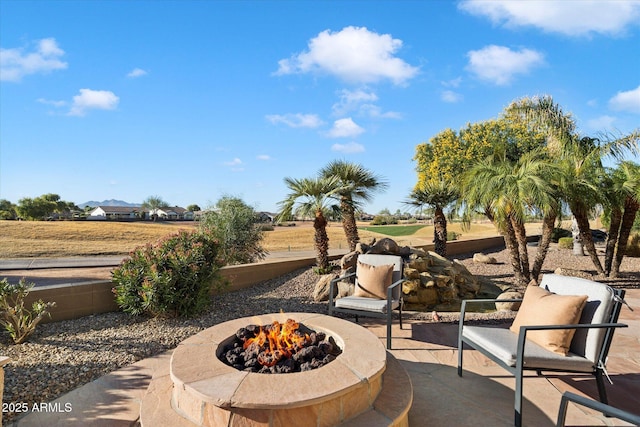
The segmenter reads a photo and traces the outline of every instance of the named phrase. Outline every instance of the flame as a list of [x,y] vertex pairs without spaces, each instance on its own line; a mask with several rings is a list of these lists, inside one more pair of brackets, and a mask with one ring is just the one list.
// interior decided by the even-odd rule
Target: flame
[[259,347],[258,362],[262,365],[270,367],[274,365],[281,360],[289,358],[309,343],[310,339],[309,334],[302,334],[299,330],[299,323],[291,319],[287,319],[285,323],[275,321],[270,325],[265,327],[260,326],[254,338],[248,338],[242,346],[245,350],[252,345]]

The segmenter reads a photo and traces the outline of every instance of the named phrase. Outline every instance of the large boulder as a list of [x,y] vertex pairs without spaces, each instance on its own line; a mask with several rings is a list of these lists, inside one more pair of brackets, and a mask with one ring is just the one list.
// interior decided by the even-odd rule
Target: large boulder
[[[365,253],[374,254],[402,255],[404,260],[404,278],[407,279],[402,286],[404,298],[409,308],[423,309],[433,307],[440,304],[457,304],[463,299],[476,298],[480,290],[480,282],[467,269],[464,265],[456,260],[452,261],[433,252],[411,247],[399,247],[393,239],[384,238],[369,245],[358,243],[356,250],[343,256],[340,262],[341,271],[339,276],[343,276],[355,271],[358,256]],[[354,276],[347,280],[338,282],[337,298],[353,294],[354,286]],[[317,287],[318,294],[328,298],[328,286],[326,291],[322,291],[324,285],[319,281]]]
[[[516,311],[521,307],[521,302],[495,302],[496,310],[501,311],[505,310],[510,311]],[[519,291],[509,290],[511,291],[506,291],[500,294],[496,299],[523,299],[523,293]]]
[[321,275],[315,286],[313,293],[313,297],[314,301],[318,302],[322,301],[326,301],[329,299],[330,287],[330,281],[338,276],[335,274],[324,274],[326,275]]

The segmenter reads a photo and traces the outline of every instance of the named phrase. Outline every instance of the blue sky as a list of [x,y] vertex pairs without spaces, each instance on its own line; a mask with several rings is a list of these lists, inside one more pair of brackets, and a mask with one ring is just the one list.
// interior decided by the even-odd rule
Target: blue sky
[[287,192],[283,177],[308,178],[336,158],[361,164],[387,179],[389,188],[364,209],[370,213],[407,208],[402,203],[416,182],[414,147],[443,130],[497,117],[510,102],[524,96],[549,95],[576,118],[581,135],[596,136],[608,131],[621,136],[640,126],[640,1],[202,1],[48,1],[0,0],[0,198],[17,203],[20,198],[55,192],[68,201],[119,199],[136,204],[155,194],[173,205],[207,207],[224,195],[238,196],[258,210],[274,211]]

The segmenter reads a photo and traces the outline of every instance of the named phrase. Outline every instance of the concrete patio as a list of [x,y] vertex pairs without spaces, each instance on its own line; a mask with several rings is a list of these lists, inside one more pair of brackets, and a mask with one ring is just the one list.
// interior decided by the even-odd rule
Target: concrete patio
[[[456,346],[457,324],[406,322],[403,330],[394,325],[393,354],[408,372],[412,380],[414,396],[409,418],[410,426],[510,426],[513,422],[514,378],[474,350],[466,350],[463,378],[456,375],[457,353]],[[152,377],[168,370],[171,351],[144,360],[104,376],[57,399],[52,407],[71,407],[71,411],[30,413],[8,425],[13,427],[88,426],[137,426],[140,404]],[[614,338],[607,367],[614,385],[607,384],[610,405],[636,414],[640,413],[640,289],[632,289],[627,292],[626,300],[635,311],[631,312],[627,306],[623,307],[619,322],[628,324],[629,328],[618,329]],[[568,374],[553,374],[541,376],[530,375],[525,379],[523,417],[525,426],[555,426],[561,395],[565,390],[593,398],[597,398],[596,386],[592,376]],[[629,424],[574,405],[569,404],[566,426],[625,425]],[[385,325],[379,321],[363,322],[363,324],[384,341]]]

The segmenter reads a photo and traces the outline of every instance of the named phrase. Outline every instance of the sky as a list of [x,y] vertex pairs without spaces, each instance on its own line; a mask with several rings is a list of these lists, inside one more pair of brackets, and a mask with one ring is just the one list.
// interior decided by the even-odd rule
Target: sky
[[640,1],[508,1],[236,1],[0,0],[0,198],[16,203],[22,198],[52,193],[77,204],[113,199],[139,204],[150,196],[158,196],[171,205],[210,207],[222,196],[238,196],[257,210],[275,212],[288,193],[284,178],[313,178],[322,167],[335,159],[356,163],[381,176],[389,186],[363,208],[372,215],[384,209],[407,211],[406,199],[417,181],[415,147],[448,128],[458,131],[469,123],[495,119],[513,101],[526,96],[550,95],[563,110],[574,115],[581,136],[624,135],[640,127]]

